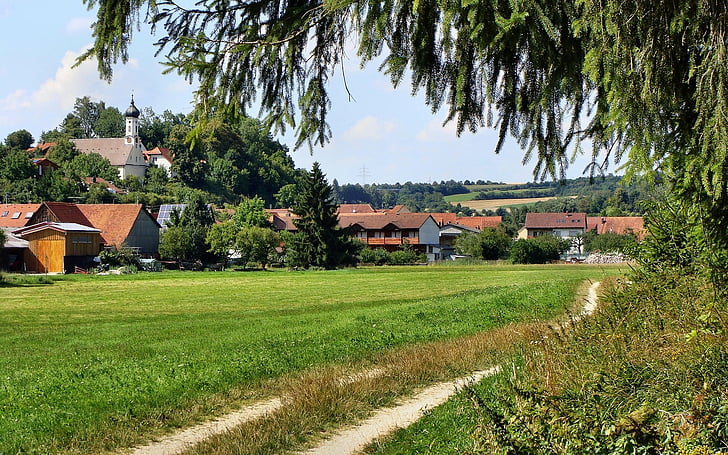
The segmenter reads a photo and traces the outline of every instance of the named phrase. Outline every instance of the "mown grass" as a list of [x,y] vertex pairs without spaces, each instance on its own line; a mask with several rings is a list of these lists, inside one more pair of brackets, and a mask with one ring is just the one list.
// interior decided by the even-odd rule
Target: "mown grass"
[[134,444],[146,435],[195,421],[242,400],[265,393],[270,379],[325,366],[365,360],[373,355],[416,343],[458,338],[517,320],[548,317],[562,310],[581,280],[605,275],[603,268],[564,266],[536,267],[449,267],[361,269],[326,272],[182,273],[142,274],[131,276],[69,276],[50,284],[16,284],[0,288],[0,379],[0,453],[93,453]]
[[634,282],[619,282],[602,298],[603,306],[594,317],[574,324],[568,333],[559,333],[544,329],[518,344],[510,361],[511,367],[471,388],[408,429],[369,447],[368,453],[386,454],[423,453],[483,453],[506,454],[515,453],[668,454],[724,454],[728,443],[728,351],[725,303],[702,278],[665,271],[638,273]]

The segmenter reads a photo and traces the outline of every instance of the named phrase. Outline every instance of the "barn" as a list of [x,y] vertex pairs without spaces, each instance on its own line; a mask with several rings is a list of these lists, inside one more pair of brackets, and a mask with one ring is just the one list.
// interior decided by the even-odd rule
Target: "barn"
[[29,272],[46,273],[69,273],[74,271],[77,266],[86,269],[94,265],[94,259],[100,252],[102,247],[101,230],[75,223],[42,222],[13,231],[15,235],[20,237],[28,242],[28,249],[24,259],[24,270]]

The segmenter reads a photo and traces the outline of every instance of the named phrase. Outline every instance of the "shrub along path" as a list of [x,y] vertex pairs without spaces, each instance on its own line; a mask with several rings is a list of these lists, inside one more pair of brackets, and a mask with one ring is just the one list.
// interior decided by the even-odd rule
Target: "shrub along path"
[[[317,446],[301,454],[307,455],[347,455],[357,453],[377,439],[385,436],[401,428],[405,428],[420,419],[426,411],[442,404],[464,388],[500,371],[500,367],[496,366],[486,370],[476,371],[466,376],[450,381],[442,382],[423,389],[396,406],[380,409],[367,419],[355,425],[337,432]],[[150,444],[135,448],[130,454],[135,455],[172,455],[181,453],[214,436],[222,434],[248,422],[267,416],[280,410],[290,401],[291,397],[275,397],[256,402],[220,418],[189,428]],[[386,370],[378,368],[353,374],[346,375],[336,380],[339,385],[344,387],[362,380],[371,379],[384,375]],[[593,313],[597,306],[597,292],[600,282],[593,282],[589,288],[583,308],[571,320],[577,320]],[[567,323],[562,323],[559,328],[564,329],[568,328]]]

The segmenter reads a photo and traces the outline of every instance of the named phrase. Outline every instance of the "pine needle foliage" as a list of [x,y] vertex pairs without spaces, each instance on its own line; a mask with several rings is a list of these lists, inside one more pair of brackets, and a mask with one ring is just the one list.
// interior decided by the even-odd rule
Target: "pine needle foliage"
[[345,265],[351,265],[355,263],[357,254],[361,247],[357,240],[352,240],[351,236],[346,229],[341,229],[338,225],[338,206],[334,200],[332,187],[328,184],[318,162],[314,162],[311,171],[300,181],[300,193],[291,211],[300,218],[294,220],[294,224],[298,230],[291,238],[290,244],[287,248],[288,261],[289,265],[306,268],[319,268],[332,269]]

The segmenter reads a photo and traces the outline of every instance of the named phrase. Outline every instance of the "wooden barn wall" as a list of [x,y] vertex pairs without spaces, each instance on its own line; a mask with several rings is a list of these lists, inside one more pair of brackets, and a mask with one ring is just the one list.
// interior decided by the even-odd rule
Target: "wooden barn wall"
[[72,232],[67,234],[66,239],[66,256],[94,256],[98,255],[100,251],[99,247],[100,241],[100,237],[98,233],[74,233]]
[[58,273],[63,272],[66,241],[65,236],[61,232],[49,230],[39,232],[30,234],[26,239],[29,241],[29,253],[27,259],[27,270],[42,273]]

